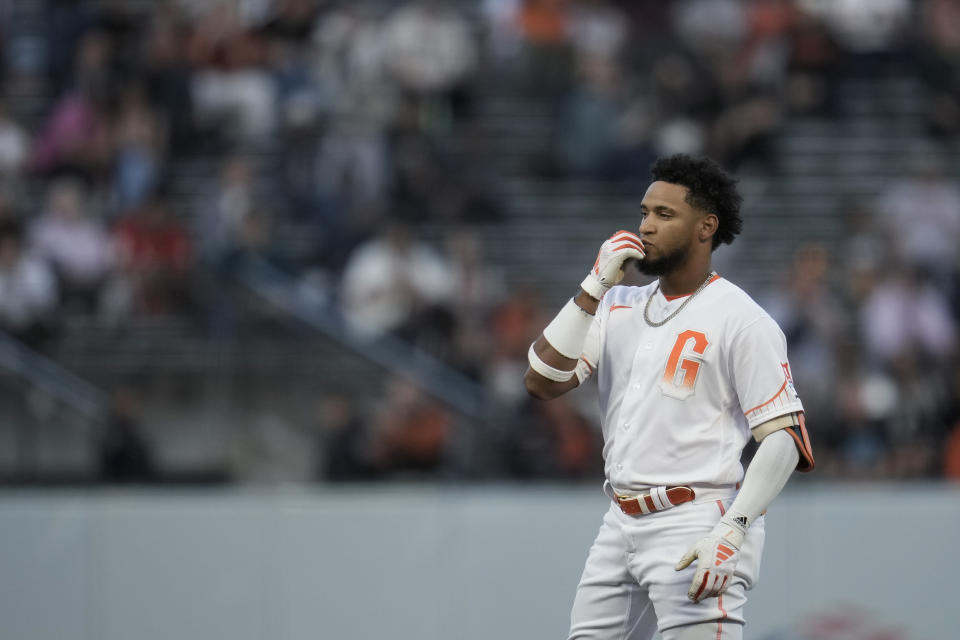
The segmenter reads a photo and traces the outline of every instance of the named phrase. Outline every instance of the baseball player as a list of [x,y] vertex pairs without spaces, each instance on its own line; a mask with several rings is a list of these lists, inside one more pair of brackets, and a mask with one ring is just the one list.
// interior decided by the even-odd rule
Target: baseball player
[[[742,225],[735,181],[710,159],[680,155],[658,159],[652,168],[653,181],[642,200],[639,234],[621,230],[605,241],[577,296],[567,303],[528,350],[527,392],[544,400],[564,394],[591,377],[597,377],[604,443],[605,491],[612,501],[587,559],[571,612],[570,639],[650,639],[658,628],[665,640],[741,639],[746,592],[757,579],[764,538],[764,513],[794,470],[809,471],[814,465],[801,403],[793,386],[783,333],[769,315],[743,291],[711,270],[712,250],[736,237]],[[627,260],[636,260],[643,273],[659,277],[646,287],[618,286]],[[760,443],[745,476],[740,462],[741,452],[751,435]]]

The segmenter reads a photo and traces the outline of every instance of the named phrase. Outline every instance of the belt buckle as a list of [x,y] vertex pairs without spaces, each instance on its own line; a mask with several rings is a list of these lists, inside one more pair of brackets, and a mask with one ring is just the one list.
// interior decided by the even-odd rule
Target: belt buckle
[[[690,486],[683,485],[650,489],[642,493],[631,496],[624,496],[614,493],[619,507],[629,515],[645,515],[660,512],[693,500],[697,494]],[[677,499],[670,495],[671,491],[683,489],[687,494]],[[626,511],[625,506],[636,512],[632,513]]]
[[619,494],[615,494],[617,505],[625,514],[632,516],[638,516],[645,515],[654,511],[644,508],[647,507],[645,500],[649,493],[648,491],[646,494],[641,494],[629,496],[624,496]]

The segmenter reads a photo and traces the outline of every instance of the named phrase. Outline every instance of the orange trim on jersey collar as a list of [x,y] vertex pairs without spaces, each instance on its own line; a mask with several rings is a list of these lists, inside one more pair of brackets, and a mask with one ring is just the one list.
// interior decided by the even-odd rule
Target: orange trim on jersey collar
[[[683,294],[672,296],[668,296],[665,294],[663,294],[664,298],[669,302],[691,295],[693,293],[686,293],[688,294]],[[707,282],[707,286],[716,280],[720,278],[719,274],[716,274]]]

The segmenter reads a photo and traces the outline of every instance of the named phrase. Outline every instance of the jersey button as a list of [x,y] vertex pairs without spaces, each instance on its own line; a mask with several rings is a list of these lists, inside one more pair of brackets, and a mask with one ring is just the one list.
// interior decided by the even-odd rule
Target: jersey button
[[630,426],[630,422],[625,422],[623,426],[624,431],[625,430],[629,430]]
[[619,462],[616,466],[617,471],[622,471],[623,467],[624,466],[620,463]]

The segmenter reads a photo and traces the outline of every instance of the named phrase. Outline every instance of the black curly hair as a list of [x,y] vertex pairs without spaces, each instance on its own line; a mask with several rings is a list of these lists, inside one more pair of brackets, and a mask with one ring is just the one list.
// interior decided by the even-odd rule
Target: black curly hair
[[653,181],[661,181],[686,187],[688,191],[685,201],[693,207],[702,211],[715,214],[719,222],[717,230],[713,237],[711,248],[715,249],[722,243],[732,243],[736,235],[740,233],[742,226],[742,219],[739,213],[743,198],[736,189],[737,180],[725,171],[719,164],[707,157],[695,157],[685,154],[677,154],[657,159],[651,167]]

